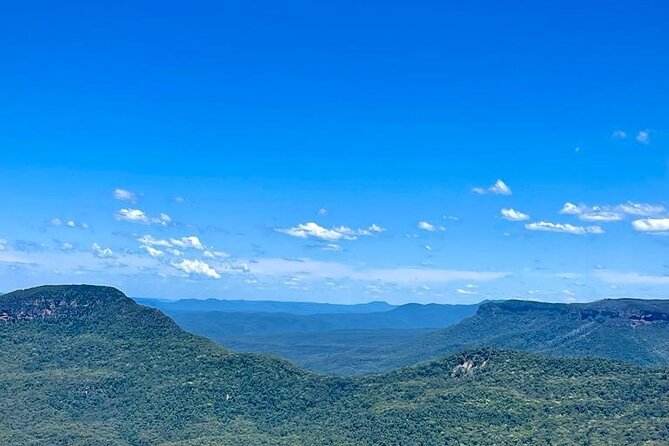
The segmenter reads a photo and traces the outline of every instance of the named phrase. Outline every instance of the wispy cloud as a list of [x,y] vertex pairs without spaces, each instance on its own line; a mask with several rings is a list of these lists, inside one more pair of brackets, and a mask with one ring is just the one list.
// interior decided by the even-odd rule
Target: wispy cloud
[[149,245],[142,245],[141,247],[145,250],[146,250],[148,254],[152,257],[160,257],[164,255],[164,252]]
[[76,228],[85,229],[89,229],[89,225],[84,222],[78,222],[71,219],[66,219],[54,218],[49,221],[49,225],[56,227]]
[[632,216],[652,216],[660,214],[666,212],[666,208],[662,205],[643,203],[637,203],[629,201],[625,203],[617,206],[618,210]]
[[166,226],[172,222],[171,218],[167,213],[162,213],[157,217],[150,217],[143,211],[139,209],[123,208],[118,211],[115,216],[116,219],[134,223],[151,224],[156,224]]
[[346,279],[360,281],[377,281],[408,286],[414,286],[426,283],[447,283],[460,281],[469,282],[482,282],[500,279],[508,276],[508,272],[455,270],[431,268],[355,268],[344,263],[334,262],[325,262],[308,259],[297,259],[293,260],[274,258],[268,258],[246,263],[247,271],[254,275],[263,275],[282,276],[298,274],[314,279]]
[[612,137],[614,139],[625,139],[627,138],[627,134],[625,131],[621,130],[617,130],[613,132]]
[[374,224],[364,229],[355,229],[345,226],[335,226],[331,228],[326,228],[314,222],[309,222],[289,228],[277,228],[276,231],[294,237],[307,239],[310,238],[326,241],[349,240],[355,240],[361,236],[370,236],[376,233],[384,232],[385,228]]
[[118,188],[113,191],[113,197],[117,200],[125,201],[133,203],[137,203],[137,194],[133,192],[124,189]]
[[648,130],[642,130],[637,133],[635,140],[641,144],[647,145],[650,144],[650,131]]
[[538,221],[540,222],[527,223],[525,226],[526,229],[534,231],[555,232],[579,235],[590,234],[601,234],[605,231],[599,226],[589,226],[585,227],[568,224],[556,223],[544,221]]
[[512,191],[506,183],[499,178],[494,184],[486,188],[476,187],[471,190],[476,193],[482,195],[489,193],[499,195],[512,195]]
[[501,209],[500,213],[503,218],[510,221],[525,221],[530,219],[529,215],[511,208],[505,208]]
[[443,226],[434,225],[426,221],[422,221],[418,222],[417,227],[422,230],[430,232],[444,231],[447,229]]
[[464,288],[460,288],[456,289],[456,293],[463,295],[477,295],[478,293],[477,288],[478,290],[478,285],[471,284],[467,284]]
[[590,206],[583,204],[576,204],[569,202],[565,203],[560,211],[560,214],[577,216],[580,220],[592,222],[613,222],[623,220],[626,215],[641,216],[650,216],[659,214],[665,212],[665,207],[661,205],[642,203],[637,203],[629,201],[618,205],[600,205]]
[[335,243],[327,243],[321,247],[321,250],[326,251],[332,251],[337,252],[342,251],[342,247],[339,245]]
[[669,285],[669,276],[663,275],[653,275],[636,272],[626,272],[603,270],[595,270],[593,275],[603,281],[610,283],[624,285]]

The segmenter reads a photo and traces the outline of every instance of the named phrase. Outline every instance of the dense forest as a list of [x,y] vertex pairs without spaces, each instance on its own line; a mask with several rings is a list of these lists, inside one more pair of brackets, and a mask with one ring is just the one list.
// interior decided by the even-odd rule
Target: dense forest
[[[494,347],[561,356],[594,356],[625,361],[643,365],[669,365],[669,300],[614,299],[588,303],[562,304],[522,301],[485,302],[480,305],[421,305],[411,304],[388,309],[377,303],[360,306],[316,306],[309,309],[327,313],[294,314],[289,311],[303,311],[304,303],[245,303],[245,312],[240,312],[241,303],[234,301],[218,301],[159,303],[160,307],[187,331],[205,336],[232,350],[243,352],[267,353],[279,356],[310,370],[331,374],[354,375],[382,372],[435,359],[469,348]],[[148,305],[156,305],[155,301],[144,300]],[[279,307],[281,311],[267,311]]]
[[669,367],[642,367],[604,359],[560,358],[484,348],[462,351],[435,361],[383,374],[356,378],[330,377],[301,370],[285,361],[263,355],[233,353],[210,341],[185,332],[160,311],[140,306],[113,288],[86,286],[48,286],[10,293],[0,297],[0,391],[12,403],[0,405],[3,428],[0,432],[0,444],[7,445],[367,445],[522,445],[527,444],[566,445],[665,445],[669,438]]

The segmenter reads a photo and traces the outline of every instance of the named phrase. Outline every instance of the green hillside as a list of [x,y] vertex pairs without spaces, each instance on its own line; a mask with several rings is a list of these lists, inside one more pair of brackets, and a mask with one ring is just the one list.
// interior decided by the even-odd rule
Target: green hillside
[[387,353],[379,366],[385,369],[416,363],[435,358],[467,348],[483,346],[519,350],[561,356],[593,356],[621,360],[643,365],[669,365],[669,300],[618,299],[582,304],[557,304],[522,301],[489,302],[481,305],[476,315],[457,324],[413,339]]
[[0,445],[372,445],[613,445],[617,444],[664,445],[669,439],[669,368],[646,368],[600,359],[559,359],[529,354],[480,349],[454,355],[435,362],[382,375],[357,378],[326,377],[302,371],[284,361],[265,356],[232,353],[207,340],[186,333],[159,311],[139,306],[113,288],[85,286],[55,286],[15,292],[0,297],[0,391],[6,400],[0,407]]

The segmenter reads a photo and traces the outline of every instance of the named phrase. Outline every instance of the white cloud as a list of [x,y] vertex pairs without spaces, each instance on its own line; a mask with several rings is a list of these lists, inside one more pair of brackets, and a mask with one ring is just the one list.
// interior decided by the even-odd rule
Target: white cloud
[[313,238],[325,241],[350,240],[354,240],[361,236],[369,236],[373,234],[385,231],[385,229],[375,224],[365,229],[355,229],[345,226],[336,226],[329,229],[321,226],[314,222],[308,222],[291,228],[279,229],[274,229],[278,232],[300,238]]
[[625,203],[617,206],[617,208],[619,211],[629,215],[638,216],[651,216],[661,214],[665,212],[666,208],[662,205],[643,203],[637,203],[629,201]]
[[608,211],[595,208],[590,212],[584,213],[578,216],[580,220],[591,222],[610,222],[619,221],[623,219],[623,215],[617,212],[612,211]]
[[74,245],[71,243],[67,242],[63,242],[60,246],[60,249],[64,251],[69,251],[73,249],[74,249]]
[[570,202],[565,203],[560,211],[560,214],[575,215],[584,221],[599,222],[606,222],[619,221],[623,219],[623,215],[614,208],[607,206],[592,206],[592,207],[582,204],[577,205]]
[[145,235],[136,239],[140,244],[150,246],[171,247],[172,245],[168,240],[157,239],[150,235]]
[[487,188],[478,187],[472,188],[473,192],[481,195],[489,193],[499,195],[512,195],[512,191],[506,183],[499,178],[494,184]]
[[429,252],[433,251],[432,250],[432,247],[429,245],[424,245],[424,249]]
[[153,247],[148,245],[142,245],[142,249],[143,247],[151,257],[159,257],[164,255],[164,252]]
[[511,195],[512,193],[511,189],[503,181],[498,179],[494,185],[489,188],[489,191],[494,194],[507,195]]
[[457,293],[463,295],[474,295],[478,294],[478,292],[470,289],[466,289],[460,288],[456,290]]
[[187,274],[201,275],[212,278],[219,279],[221,278],[221,275],[213,268],[208,264],[200,260],[195,259],[193,260],[189,259],[185,259],[180,262],[172,263],[172,266],[182,271]]
[[318,215],[323,216],[327,215],[328,214],[328,210],[324,208],[321,208],[320,210],[319,208]]
[[642,144],[647,145],[650,143],[650,132],[647,130],[642,130],[637,133],[636,137],[636,141]]
[[426,221],[419,221],[417,225],[418,228],[429,232],[444,231],[447,229],[443,226],[436,226]]
[[525,225],[526,229],[534,231],[554,232],[580,235],[589,234],[601,234],[605,231],[599,226],[589,226],[585,227],[581,226],[577,226],[569,224],[555,223],[543,221],[538,222],[528,223]]
[[139,209],[124,208],[119,210],[115,216],[116,219],[135,223],[152,224],[158,224],[164,226],[168,225],[171,221],[171,217],[165,213],[161,213],[159,217],[152,218],[146,215],[143,211]]
[[124,209],[119,210],[116,216],[117,219],[131,222],[150,223],[150,219],[142,210],[136,209],[122,208]]
[[[182,250],[193,249],[201,251],[204,257],[215,259],[228,257],[227,253],[214,250],[205,246],[197,236],[187,236],[179,238],[161,239],[157,239],[150,235],[145,235],[136,239],[142,248],[155,257],[162,255],[166,252],[176,256],[182,256]],[[155,247],[164,248],[160,251]]]
[[342,247],[339,245],[335,243],[328,243],[322,247],[321,250],[328,251],[333,251],[335,252],[342,251]]
[[276,229],[276,231],[295,237],[302,238],[315,238],[323,240],[329,240],[350,239],[352,238],[336,230],[332,229],[328,229],[321,226],[314,222],[307,222],[309,223],[300,224],[295,227],[283,229]]
[[186,236],[179,239],[171,238],[170,241],[172,245],[181,248],[193,248],[199,250],[204,250],[204,246],[200,240],[197,236]]
[[[203,256],[205,257],[212,258],[225,258],[230,256],[227,253],[220,251],[207,250],[203,252]],[[182,254],[178,250],[177,249],[178,255]]]
[[96,256],[100,258],[110,258],[114,257],[114,255],[113,251],[109,248],[103,248],[99,245],[97,243],[93,243],[91,247],[91,252]]
[[503,218],[510,221],[525,221],[530,219],[529,215],[511,208],[505,208],[501,209],[500,213]]
[[610,206],[606,205],[600,206],[590,206],[583,204],[576,205],[570,202],[565,203],[560,211],[560,214],[573,215],[577,216],[580,220],[592,222],[609,222],[620,221],[624,219],[626,215],[645,216],[657,215],[665,211],[665,206],[645,203],[637,203],[629,201],[620,205]]
[[642,219],[634,220],[632,223],[634,230],[641,232],[657,233],[664,232],[669,232],[669,218],[650,218],[646,219]]
[[7,249],[7,240],[3,239],[0,239],[0,251],[3,251]]
[[165,213],[161,213],[159,217],[160,218],[154,219],[152,221],[153,223],[157,223],[165,226],[166,225],[172,222],[172,221],[171,217],[167,214]]
[[584,206],[582,205],[576,205],[570,202],[566,202],[568,203],[565,203],[560,211],[560,214],[577,215],[581,214],[584,210]]
[[127,201],[133,203],[137,202],[137,195],[134,193],[130,191],[123,189],[118,188],[113,191],[113,195],[115,199],[123,201]]
[[621,130],[617,130],[613,132],[612,137],[614,139],[625,139],[627,138],[627,134],[625,131]]
[[373,224],[367,228],[369,232],[378,233],[385,232],[386,230],[385,228],[380,226],[376,224]]

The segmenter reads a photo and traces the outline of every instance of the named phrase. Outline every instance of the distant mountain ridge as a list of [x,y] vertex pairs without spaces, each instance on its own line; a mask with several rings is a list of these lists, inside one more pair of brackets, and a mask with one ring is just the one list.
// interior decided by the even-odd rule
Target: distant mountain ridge
[[309,332],[358,329],[401,329],[440,328],[448,326],[474,314],[479,306],[467,305],[407,304],[387,311],[364,313],[347,313],[297,314],[286,313],[246,312],[242,313],[217,311],[195,312],[163,310],[187,330],[212,338],[231,336],[241,336],[249,334],[263,334]]
[[135,298],[135,302],[148,306],[158,308],[169,313],[175,311],[199,312],[208,311],[217,311],[241,313],[249,312],[284,313],[304,315],[328,313],[366,313],[388,311],[398,307],[381,301],[376,301],[359,304],[331,304],[327,303],[255,300],[196,299],[182,299],[174,301],[169,301],[147,298]]
[[[305,314],[269,312],[180,311],[171,306],[161,308],[185,330],[207,337],[237,351],[274,354],[314,371],[338,374],[355,374],[380,371],[374,366],[377,361],[375,350],[380,345],[386,348],[435,329],[446,327],[474,314],[478,305],[405,304],[386,311],[362,313],[359,308],[352,312]],[[328,311],[330,306],[318,305],[318,310]]]
[[479,305],[461,306],[407,304],[387,311],[370,313],[297,315],[284,313],[168,312],[185,329],[215,340],[222,345],[241,351],[276,354],[309,369],[327,373],[348,374],[377,373],[434,359],[468,348],[490,347],[511,349],[558,356],[595,356],[626,361],[642,365],[669,364],[669,300],[621,299],[609,299],[594,302],[570,304],[515,300],[483,302]]
[[669,368],[647,369],[603,359],[566,359],[487,349],[474,349],[416,367],[397,370],[389,374],[356,378],[327,377],[303,371],[286,362],[262,355],[235,354],[197,336],[186,333],[160,311],[140,306],[113,288],[87,286],[49,286],[9,293],[0,297],[0,313],[6,316],[0,323],[0,393],[11,397],[11,404],[0,404],[0,444],[10,446],[65,444],[69,446],[167,446],[262,445],[365,446],[466,444],[472,446],[550,444],[573,446],[587,444],[665,444],[669,436]]

